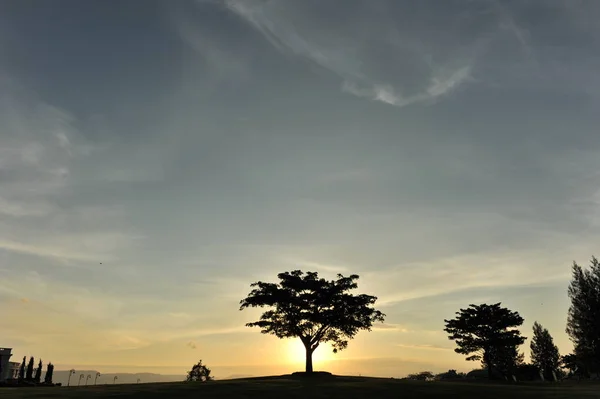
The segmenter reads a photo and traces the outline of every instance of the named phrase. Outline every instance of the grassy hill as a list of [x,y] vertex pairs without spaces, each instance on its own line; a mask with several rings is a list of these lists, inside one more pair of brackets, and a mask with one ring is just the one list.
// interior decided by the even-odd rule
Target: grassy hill
[[588,383],[528,384],[502,384],[467,382],[418,382],[390,379],[351,377],[335,377],[319,379],[296,378],[288,376],[244,379],[216,381],[209,383],[163,383],[77,387],[33,388],[0,388],[0,395],[3,399],[82,398],[115,398],[123,399],[136,398],[201,398],[205,399],[218,398],[256,398],[267,399],[272,398],[301,399],[316,398],[343,398],[347,399],[360,398],[401,398],[405,399],[450,398],[528,399],[539,398],[565,399],[582,398],[600,398],[600,384]]

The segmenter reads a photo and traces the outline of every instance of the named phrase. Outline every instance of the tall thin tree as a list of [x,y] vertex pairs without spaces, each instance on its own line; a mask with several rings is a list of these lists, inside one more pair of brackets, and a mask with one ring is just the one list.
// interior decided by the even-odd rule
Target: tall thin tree
[[34,378],[33,377],[34,382],[38,383],[42,382],[41,381],[42,370],[43,366],[41,358],[39,361],[38,367],[36,368]]
[[44,383],[47,384],[52,384],[53,376],[54,365],[52,363],[48,363],[47,366],[46,375],[45,373]]
[[533,336],[530,345],[531,353],[530,351],[531,363],[540,369],[546,379],[552,379],[554,373],[558,370],[559,366],[560,354],[558,348],[554,343],[553,338],[550,334],[549,331],[536,321],[533,325]]
[[18,380],[21,381],[25,380],[26,361],[26,357],[24,356],[21,364],[19,369]]
[[27,366],[25,380],[28,381],[33,381],[34,365],[34,358],[35,357],[31,356],[29,362]]
[[586,373],[595,373],[600,372],[600,262],[593,256],[589,268],[585,270],[576,263],[573,264],[572,277],[568,291],[568,295],[571,301],[569,310],[566,330],[574,346],[574,353],[580,363],[585,365]]

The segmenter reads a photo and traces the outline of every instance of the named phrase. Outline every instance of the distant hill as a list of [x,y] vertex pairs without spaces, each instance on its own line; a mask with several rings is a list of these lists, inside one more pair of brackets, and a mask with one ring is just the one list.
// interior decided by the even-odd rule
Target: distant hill
[[[132,384],[136,383],[139,378],[141,383],[158,382],[167,382],[184,381],[186,377],[185,375],[168,375],[149,373],[101,373],[97,380],[97,385],[106,384],[113,384],[114,377],[117,377],[116,384]],[[92,376],[88,380],[88,385],[93,385],[97,370],[76,370],[75,374],[71,376],[70,385],[73,386],[77,386],[79,381],[80,375],[85,375],[81,381],[81,385],[85,385],[86,380],[88,375]],[[69,370],[54,370],[53,383],[62,383],[63,385],[67,385],[69,374]]]

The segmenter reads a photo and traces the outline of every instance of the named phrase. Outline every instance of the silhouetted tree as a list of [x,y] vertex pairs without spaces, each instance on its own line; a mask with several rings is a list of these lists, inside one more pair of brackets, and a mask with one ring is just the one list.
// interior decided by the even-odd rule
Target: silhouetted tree
[[530,352],[531,363],[540,369],[546,379],[553,379],[552,373],[557,371],[559,367],[560,354],[558,348],[554,343],[553,339],[548,330],[541,325],[536,321],[533,325],[533,336],[530,344],[531,354]]
[[37,368],[35,371],[35,375],[33,379],[35,383],[40,383],[41,379],[42,370],[43,366],[42,364],[42,360],[40,358],[39,363]]
[[25,380],[28,381],[33,381],[34,364],[34,360],[33,356],[31,356],[29,362],[27,366]]
[[198,381],[203,382],[211,381],[214,377],[210,376],[211,370],[207,368],[207,366],[202,364],[202,359],[197,364],[196,363],[188,373],[186,381],[190,382],[194,381]]
[[26,358],[25,355],[19,369],[18,379],[19,381],[23,381],[25,378],[26,362]]
[[47,366],[47,370],[45,375],[44,382],[46,384],[52,384],[53,374],[54,366],[52,363],[48,363]]
[[377,297],[363,294],[353,295],[349,291],[357,288],[358,274],[346,277],[338,273],[337,280],[330,281],[319,277],[317,272],[304,272],[297,270],[278,274],[279,283],[267,283],[259,281],[250,285],[255,288],[240,303],[240,310],[250,307],[266,307],[271,308],[262,314],[259,321],[245,324],[249,327],[260,327],[263,334],[272,334],[280,338],[288,338],[299,337],[305,347],[306,355],[305,372],[313,373],[312,355],[320,343],[331,342],[334,353],[347,347],[348,343],[361,329],[370,330],[374,322],[383,322],[385,315],[372,307],[376,301]]
[[457,347],[454,351],[468,356],[467,360],[475,361],[480,360],[488,371],[488,377],[492,379],[492,366],[497,365],[506,368],[507,360],[526,339],[520,335],[520,331],[514,328],[519,326],[523,323],[523,319],[518,313],[502,307],[500,302],[492,305],[485,304],[477,305],[471,304],[467,309],[460,309],[455,319],[445,320],[446,326],[444,330],[449,334],[449,339],[456,341]]
[[579,361],[583,363],[587,373],[594,372],[600,372],[600,264],[596,258],[592,257],[590,268],[585,270],[574,262],[572,270],[573,273],[568,292],[571,303],[569,310],[566,331],[574,345],[574,353]]

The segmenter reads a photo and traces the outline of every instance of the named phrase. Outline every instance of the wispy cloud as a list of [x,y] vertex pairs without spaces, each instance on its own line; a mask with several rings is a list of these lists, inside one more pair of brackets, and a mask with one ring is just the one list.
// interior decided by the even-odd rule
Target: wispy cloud
[[422,92],[408,96],[404,96],[401,92],[397,92],[391,84],[376,84],[372,86],[366,86],[360,87],[356,82],[345,81],[342,86],[342,90],[355,95],[386,103],[392,105],[402,107],[414,103],[422,103],[431,102],[445,95],[449,94],[469,79],[471,67],[468,65],[455,70],[452,70],[449,75],[442,74],[432,75],[428,86],[426,86]]
[[90,152],[91,145],[87,143],[84,135],[75,128],[76,118],[67,111],[44,102],[34,93],[26,89],[13,80],[0,81],[0,133],[11,132],[0,135],[0,214],[5,216],[0,223],[0,249],[11,252],[50,258],[55,260],[100,262],[115,260],[117,251],[141,238],[125,226],[121,209],[107,204],[68,203],[67,199],[78,182],[75,175]]
[[401,325],[397,324],[384,323],[380,323],[373,326],[373,331],[390,332],[396,332],[405,333],[410,331],[406,328]]
[[396,344],[397,347],[412,349],[433,350],[440,350],[447,351],[452,350],[452,348],[435,345],[427,344]]
[[[378,14],[378,19],[368,20],[373,17],[373,10],[362,10],[365,17],[359,22],[377,24],[369,28],[372,32],[368,37],[357,36],[356,29],[344,29],[343,25],[335,27],[322,25],[316,25],[317,15],[323,11],[316,7],[307,6],[298,11],[298,3],[286,2],[271,2],[236,0],[224,0],[225,6],[242,18],[263,34],[266,39],[280,51],[302,57],[337,75],[342,81],[342,91],[355,95],[399,107],[415,103],[429,103],[450,93],[469,80],[473,60],[459,53],[456,59],[437,61],[439,49],[432,47],[417,37],[405,37],[402,43],[390,42],[389,31],[395,29],[394,22],[384,15]],[[400,62],[399,66],[407,64],[398,59],[397,55],[383,58],[375,53],[374,49],[380,53],[387,51],[402,54],[406,57],[411,57],[410,64],[420,65],[420,74],[403,76],[399,70],[394,74],[382,73],[381,63],[393,64]],[[421,74],[423,70],[429,70],[426,75]],[[340,4],[339,12],[345,8]],[[405,42],[409,40],[413,40],[409,45]],[[315,35],[314,30],[318,30],[319,34]]]

